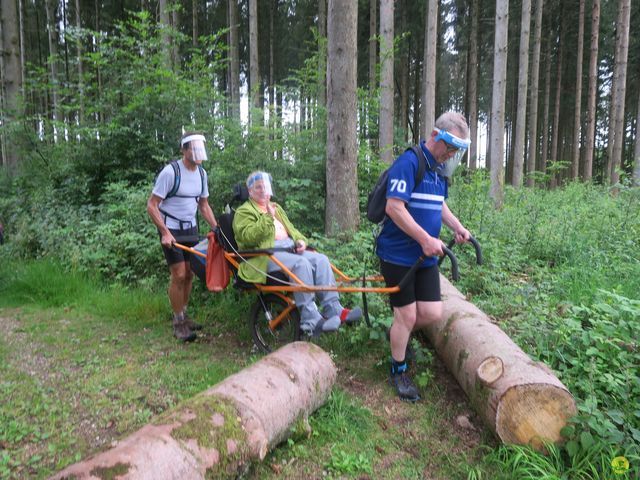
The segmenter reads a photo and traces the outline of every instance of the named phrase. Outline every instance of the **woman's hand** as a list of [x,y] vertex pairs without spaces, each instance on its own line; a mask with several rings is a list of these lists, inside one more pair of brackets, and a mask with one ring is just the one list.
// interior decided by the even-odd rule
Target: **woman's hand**
[[269,201],[266,203],[267,213],[273,217],[275,217],[276,212],[275,205]]
[[298,240],[295,242],[296,252],[297,253],[301,253],[305,251],[306,249],[306,243],[302,240]]

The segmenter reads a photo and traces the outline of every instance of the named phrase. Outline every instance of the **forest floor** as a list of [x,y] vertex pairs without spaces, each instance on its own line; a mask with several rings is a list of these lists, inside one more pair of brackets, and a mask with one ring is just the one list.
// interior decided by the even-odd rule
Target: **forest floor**
[[[131,321],[95,317],[67,308],[28,308],[0,309],[0,421],[0,478],[43,478],[134,431],[174,404],[199,392],[259,358],[248,338],[226,324],[207,324],[196,342],[186,345],[176,343],[171,336],[170,321]],[[337,384],[328,402],[309,419],[314,432],[307,438],[294,438],[277,447],[262,463],[252,465],[242,478],[406,478],[449,479],[466,478],[467,467],[482,461],[481,444],[492,445],[495,441],[473,412],[460,387],[437,359],[430,364],[430,385],[423,389],[423,400],[414,404],[398,401],[387,381],[387,367],[382,346],[370,352],[360,349],[352,356],[334,352],[332,347],[345,352],[337,343],[344,342],[348,331],[319,342],[322,347],[330,351],[339,370]]]

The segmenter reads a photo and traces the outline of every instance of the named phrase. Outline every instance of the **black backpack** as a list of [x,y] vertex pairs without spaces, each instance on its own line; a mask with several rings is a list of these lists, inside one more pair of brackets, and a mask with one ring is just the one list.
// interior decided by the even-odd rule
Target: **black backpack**
[[[174,174],[174,182],[172,187],[165,197],[165,200],[172,197],[176,196],[180,186],[181,180],[181,176],[180,169],[178,163],[179,160],[173,160],[168,164],[172,167]],[[203,192],[205,187],[204,183],[205,181],[204,170],[201,165],[197,165],[200,174],[201,180],[201,192],[199,196],[194,198],[199,199]],[[157,178],[160,173],[165,167],[163,166],[158,172],[154,180],[154,185]]]
[[[386,215],[385,213],[387,186],[390,167],[382,173],[368,196],[367,205],[367,219],[374,223],[380,223],[385,219]],[[414,189],[415,190],[422,181],[426,170],[426,160],[419,146],[413,146],[406,149],[405,152],[411,150],[416,156],[418,160],[418,169]]]

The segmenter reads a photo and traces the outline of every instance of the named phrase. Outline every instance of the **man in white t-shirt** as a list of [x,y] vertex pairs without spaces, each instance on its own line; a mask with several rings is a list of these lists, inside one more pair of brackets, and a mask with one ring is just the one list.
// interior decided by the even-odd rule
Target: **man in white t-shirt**
[[192,286],[193,275],[190,268],[190,254],[173,246],[176,241],[192,247],[197,243],[198,229],[196,215],[198,210],[212,229],[217,227],[217,222],[208,201],[209,192],[206,172],[201,165],[207,158],[205,147],[205,136],[191,132],[182,136],[181,143],[182,159],[171,162],[159,174],[147,203],[147,212],[158,229],[164,254],[170,271],[170,282],[168,294],[173,312],[173,335],[181,341],[193,341],[196,337],[194,330],[202,328],[188,316],[186,311]]

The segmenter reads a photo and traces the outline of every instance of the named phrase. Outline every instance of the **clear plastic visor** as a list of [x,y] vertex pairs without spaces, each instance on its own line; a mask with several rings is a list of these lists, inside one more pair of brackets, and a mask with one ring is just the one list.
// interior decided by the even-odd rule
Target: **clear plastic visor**
[[208,160],[208,158],[205,146],[205,140],[204,136],[200,135],[191,135],[184,138],[181,143],[181,147],[188,143],[192,152],[192,158],[194,162],[199,163]]
[[465,139],[458,137],[443,129],[434,128],[434,130],[438,132],[434,140],[436,141],[443,140],[447,146],[447,150],[457,149],[456,153],[441,166],[441,174],[446,177],[451,177],[464,156],[471,143],[470,139]]
[[268,173],[264,172],[256,172],[247,182],[247,187],[252,194],[259,197],[263,195],[271,197],[273,193],[271,177]]

